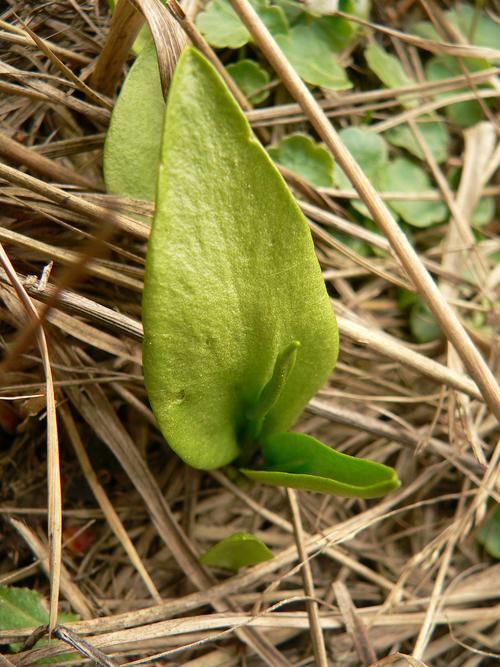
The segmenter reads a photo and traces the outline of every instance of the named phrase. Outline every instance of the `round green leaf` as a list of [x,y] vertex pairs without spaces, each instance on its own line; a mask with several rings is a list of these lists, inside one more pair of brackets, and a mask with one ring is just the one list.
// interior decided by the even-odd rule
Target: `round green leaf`
[[411,308],[409,318],[409,324],[412,334],[417,342],[422,343],[427,343],[442,337],[442,331],[433,314],[424,302],[418,297],[416,302]]
[[[438,164],[443,162],[447,159],[449,150],[450,140],[449,132],[445,123],[438,121],[427,121],[422,118],[422,122],[417,125],[434,158]],[[385,134],[389,142],[394,145],[405,149],[410,153],[423,161],[425,157],[413,134],[408,126],[405,124],[389,129]]]
[[[310,26],[311,32],[311,38],[316,38],[320,35],[323,40],[327,43],[332,51],[336,52],[340,52],[349,46],[358,31],[359,26],[353,22],[337,16],[317,16],[313,17],[309,14],[303,14],[300,20],[293,26],[303,25]],[[314,11],[309,6],[309,11]],[[341,8],[343,12],[347,10]]]
[[[361,127],[351,126],[340,131],[339,135],[343,142],[367,176],[372,180],[376,175],[386,164],[388,160],[388,147],[384,138],[379,134],[365,127]],[[334,178],[337,185],[343,189],[349,189],[353,186],[340,168],[335,171]]]
[[256,94],[254,93],[267,84],[270,80],[269,73],[254,61],[246,59],[228,65],[226,69],[240,89],[250,100],[252,103],[257,104],[265,100],[270,95],[267,89]]
[[309,25],[299,25],[290,29],[287,34],[276,35],[276,40],[291,64],[305,82],[333,90],[343,90],[353,87],[344,70],[338,62],[336,54],[331,41],[322,28],[314,22]]
[[468,42],[473,45],[498,49],[500,42],[500,25],[494,21],[483,11],[478,6],[474,7],[470,4],[458,3],[453,8],[445,13],[452,24],[456,26]]
[[275,162],[286,167],[317,187],[330,187],[333,182],[333,171],[334,163],[330,153],[308,136],[303,134],[296,134],[285,137],[277,146],[268,148],[269,154]]
[[481,197],[473,212],[471,221],[474,227],[481,227],[490,223],[495,215],[495,199],[492,197]]
[[155,197],[163,117],[165,106],[161,90],[159,73],[154,45],[150,44],[140,54],[134,63],[124,83],[114,108],[104,147],[103,167],[105,184],[109,192],[133,198],[152,201]]
[[213,67],[193,48],[182,53],[172,82],[165,119],[155,216],[147,254],[143,305],[145,381],[151,405],[167,442],[188,464],[201,469],[218,468],[239,456],[248,427],[248,410],[255,405],[272,376],[278,357],[294,340],[300,342],[295,361],[280,394],[265,417],[261,429],[263,436],[290,428],[314,393],[325,383],[335,363],[339,346],[336,324],[314,249],[307,223],[270,158],[252,136],[249,124]]
[[[474,100],[456,103],[447,106],[445,110],[449,120],[460,127],[469,127],[483,120],[484,114],[480,104]],[[439,56],[430,59],[426,64],[425,69],[426,78],[430,81],[437,81],[456,76],[462,75],[462,71],[455,59],[449,56]],[[479,71],[488,67],[488,62],[481,60],[463,59],[463,63],[470,72]],[[436,95],[436,99],[443,99],[452,94],[456,94],[462,92],[467,92],[466,88]],[[477,86],[481,89],[485,86]]]
[[267,546],[260,540],[250,533],[242,532],[238,532],[222,540],[209,549],[200,559],[200,562],[208,566],[217,567],[236,572],[241,568],[251,566],[273,558],[273,554]]
[[[350,126],[341,130],[339,134],[344,143],[374,186],[378,187],[380,170],[385,166],[388,160],[388,145],[384,138],[379,134],[365,127]],[[337,186],[342,189],[352,189],[352,184],[341,168],[339,167],[334,170],[334,180]],[[371,214],[365,204],[361,201],[355,200],[352,204],[354,208],[364,216],[370,218]]]
[[256,470],[244,469],[240,470],[251,479],[263,483],[320,492],[345,497],[373,498],[385,495],[390,491],[399,488],[400,484],[396,473],[392,468],[376,462],[347,455],[334,450],[310,436],[297,433],[279,433],[265,438],[262,449],[264,460],[263,469]]
[[[427,192],[432,190],[430,179],[424,170],[409,160],[402,157],[391,162],[382,169],[380,176],[380,184],[383,190],[406,193],[412,193]],[[436,223],[442,222],[447,218],[448,212],[446,205],[441,201],[426,201],[411,200],[407,201],[389,201],[390,205],[401,217],[405,222],[416,227],[427,227]]]

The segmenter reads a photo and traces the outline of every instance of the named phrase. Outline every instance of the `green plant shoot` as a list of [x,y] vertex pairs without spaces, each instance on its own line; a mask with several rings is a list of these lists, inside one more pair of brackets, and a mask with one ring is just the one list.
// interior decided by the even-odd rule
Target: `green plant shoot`
[[[145,382],[152,408],[167,442],[184,461],[198,469],[218,468],[238,459],[245,463],[246,475],[255,452],[292,427],[309,400],[326,381],[335,364],[338,351],[338,331],[306,221],[283,180],[264,149],[256,141],[245,118],[216,71],[198,51],[188,47],[181,56],[170,89],[164,123],[155,212],[147,256],[143,305]],[[368,487],[385,493],[399,485],[393,471],[390,485],[386,466],[347,457],[356,466],[352,478],[342,472],[338,486],[324,485],[320,490],[358,496],[365,468]],[[302,472],[301,488],[318,488],[314,478],[323,472],[313,466]],[[340,455],[322,444],[322,456],[313,458],[323,466],[330,455],[337,461]],[[282,472],[270,469],[266,481],[280,484]],[[326,474],[335,477],[333,461]]]

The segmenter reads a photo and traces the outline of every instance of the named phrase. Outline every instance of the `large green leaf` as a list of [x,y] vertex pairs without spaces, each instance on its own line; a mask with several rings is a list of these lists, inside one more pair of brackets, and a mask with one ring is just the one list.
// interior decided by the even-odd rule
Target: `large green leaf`
[[293,367],[287,366],[287,379],[271,402],[266,395],[268,410],[258,430],[261,437],[290,428],[308,401],[325,382],[334,366],[338,348],[337,329],[307,224],[271,159],[253,138],[248,123],[215,70],[196,50],[188,49],[182,54],[171,86],[165,120],[155,216],[147,256],[143,306],[145,379],[150,401],[162,431],[172,448],[190,465],[204,469],[220,467],[240,455],[249,429],[249,413],[264,396],[263,389],[286,363],[284,352],[299,343]]
[[[249,33],[230,4],[229,0],[211,0],[203,11],[197,16],[196,24],[209,43],[216,48],[239,48],[249,42],[251,38]],[[285,14],[281,7],[271,6],[267,0],[252,0],[252,4],[260,17],[272,34],[287,33],[288,25]]]
[[209,549],[200,559],[203,564],[214,567],[218,567],[236,572],[241,568],[251,566],[273,558],[273,554],[267,546],[260,540],[250,533],[242,532],[238,532],[222,540]]
[[[411,193],[428,192],[432,190],[430,179],[423,169],[406,158],[399,158],[385,166],[381,172],[379,182],[383,190],[404,193]],[[448,214],[448,210],[443,201],[395,200],[389,202],[391,206],[407,223],[416,227],[425,227],[444,221]]]
[[154,45],[150,44],[140,54],[133,65],[124,83],[114,108],[104,147],[104,179],[109,192],[134,198],[152,201],[155,196],[163,117],[165,106],[161,90],[159,73]]
[[265,439],[262,450],[264,459],[263,469],[256,470],[242,469],[243,473],[251,479],[263,483],[302,489],[346,497],[376,498],[400,487],[400,483],[395,472],[392,468],[376,462],[347,455],[334,450],[310,436],[297,433],[281,433],[272,435]]
[[335,45],[321,24],[315,21],[308,25],[296,25],[286,34],[276,35],[276,40],[286,56],[301,78],[308,83],[333,90],[344,90],[350,88],[352,84],[347,77],[344,69],[338,62]]
[[295,134],[285,137],[276,147],[270,147],[268,151],[274,161],[301,176],[312,184],[318,187],[331,187],[333,180],[333,173],[334,163],[330,153],[323,147],[312,140],[309,136],[302,134]]

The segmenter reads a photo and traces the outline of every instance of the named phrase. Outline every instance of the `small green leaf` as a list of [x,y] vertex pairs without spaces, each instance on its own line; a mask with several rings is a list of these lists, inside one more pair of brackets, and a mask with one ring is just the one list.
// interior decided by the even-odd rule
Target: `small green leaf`
[[[380,175],[380,184],[383,190],[395,192],[410,193],[428,192],[432,190],[430,179],[424,170],[409,160],[403,158],[399,158],[385,166]],[[399,214],[404,221],[413,226],[422,228],[444,221],[448,215],[447,206],[441,201],[405,201],[389,201],[390,206]]]
[[330,187],[333,182],[333,173],[334,163],[330,153],[324,148],[312,140],[309,136],[302,134],[296,134],[285,137],[276,147],[269,147],[268,152],[275,162],[289,169],[317,187]]
[[344,69],[338,62],[335,51],[330,40],[322,28],[315,22],[308,25],[300,25],[292,27],[287,34],[276,35],[276,40],[291,64],[304,81],[312,85],[316,85],[333,90],[344,90],[352,87],[352,83],[348,79]]
[[163,117],[165,106],[161,90],[155,47],[151,44],[143,50],[134,63],[124,83],[114,108],[104,147],[104,178],[108,192],[128,197],[152,201],[155,197]]
[[0,626],[3,630],[29,627],[42,625],[48,623],[49,618],[48,611],[43,603],[43,598],[36,592],[27,588],[23,588],[0,586]]
[[[443,162],[447,159],[450,143],[450,136],[446,124],[439,121],[426,121],[424,116],[419,123],[418,127],[435,160],[438,164]],[[389,129],[385,134],[389,142],[394,145],[405,149],[419,159],[424,160],[425,157],[413,134],[408,126],[405,124]]]
[[[381,169],[388,163],[388,147],[384,138],[379,134],[365,127],[361,127],[351,126],[340,131],[339,135],[345,145],[356,160],[361,168],[372,182]],[[339,188],[344,189],[349,189],[353,186],[340,168],[335,170],[334,177],[335,181]]]
[[[49,620],[49,614],[43,598],[39,593],[27,588],[0,586],[0,628],[4,630],[14,630],[20,628],[36,627],[48,624]],[[61,613],[58,617],[58,623],[65,623],[80,619],[77,614],[70,613]],[[49,640],[42,640],[36,643],[35,647],[40,648],[49,644]],[[21,644],[10,644],[10,649],[15,652],[21,650]],[[66,661],[70,656],[66,655],[52,660],[52,662]],[[47,663],[41,659],[40,664]]]
[[479,530],[476,538],[478,543],[482,545],[487,552],[493,557],[500,560],[500,505],[497,504],[495,509],[484,522]]
[[269,73],[258,65],[255,61],[246,59],[228,65],[226,69],[240,89],[252,103],[257,104],[265,100],[270,95],[268,90],[255,93],[270,81]]
[[[204,9],[197,17],[196,22],[197,26],[210,44],[217,48],[239,48],[250,42],[251,36],[233,9],[228,0],[211,0]],[[275,35],[288,32],[288,27],[286,17],[281,7],[271,6],[267,0],[252,0],[252,5],[270,32]]]
[[[339,132],[340,137],[367,176],[375,187],[379,186],[380,171],[388,163],[388,145],[384,138],[379,134],[365,127],[352,126],[343,129]],[[339,189],[353,189],[351,182],[340,167],[336,167],[334,173],[334,180]],[[371,215],[365,204],[361,201],[355,199],[352,203],[353,208],[369,219]]]
[[433,314],[424,302],[418,296],[416,301],[411,308],[409,318],[409,325],[412,335],[418,343],[427,343],[442,337],[442,331]]
[[[400,62],[396,57],[388,53],[374,41],[371,41],[365,51],[365,58],[368,65],[371,70],[387,88],[397,88],[412,85],[416,83],[407,75]],[[415,101],[404,101],[403,106],[410,107],[417,105]]]
[[333,51],[337,53],[342,51],[350,45],[359,28],[359,26],[353,22],[337,16],[312,16],[309,14],[303,14],[301,18],[295,23],[294,27],[301,25],[307,26],[311,31],[311,39],[317,39],[320,37],[329,47]]
[[287,20],[290,25],[291,25],[303,14],[304,10],[304,5],[301,3],[294,0],[274,0],[273,5],[277,6],[283,9]]
[[468,42],[473,45],[498,49],[500,44],[500,24],[492,20],[485,12],[481,11],[480,7],[473,7],[469,4],[461,3],[457,3],[454,7],[446,13],[451,23],[457,27]]
[[473,212],[471,220],[472,225],[476,227],[481,227],[490,223],[495,215],[495,199],[492,197],[481,197]]
[[[447,106],[445,110],[450,121],[460,127],[469,127],[481,121],[484,117],[484,113],[479,103],[473,99],[469,101],[456,103]],[[426,64],[425,69],[425,74],[428,81],[437,81],[456,76],[462,75],[462,71],[455,58],[447,56],[439,56],[430,59]],[[490,66],[487,61],[481,60],[463,59],[462,61],[470,72],[480,71]],[[468,88],[464,88],[436,95],[436,99],[444,99],[450,95],[462,92],[467,92]],[[484,88],[485,86],[478,85],[478,88]],[[487,99],[484,103],[488,104]]]
[[392,468],[376,462],[350,456],[336,451],[310,436],[297,433],[278,433],[270,436],[264,440],[262,449],[264,460],[263,469],[256,470],[242,469],[243,473],[251,479],[263,483],[320,492],[345,497],[374,498],[383,495],[401,486],[396,473]]
[[242,435],[248,427],[247,409],[254,405],[273,372],[278,354],[295,339],[302,343],[295,364],[277,400],[263,420],[262,437],[291,427],[309,400],[326,381],[336,361],[338,346],[337,328],[306,221],[274,164],[252,135],[248,122],[213,67],[196,50],[188,48],[181,55],[170,89],[164,129],[155,216],[147,254],[143,306],[145,382],[152,407],[167,442],[184,461],[196,468],[209,469],[223,466],[242,454]]
[[209,549],[200,559],[200,562],[208,566],[217,567],[236,572],[241,568],[255,565],[273,558],[273,554],[267,546],[260,540],[251,534],[244,532],[238,532],[222,540]]

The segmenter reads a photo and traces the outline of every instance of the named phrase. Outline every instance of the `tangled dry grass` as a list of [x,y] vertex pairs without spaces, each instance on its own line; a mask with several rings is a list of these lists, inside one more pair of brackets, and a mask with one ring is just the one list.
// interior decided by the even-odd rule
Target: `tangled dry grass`
[[[2,342],[5,348],[0,407],[0,585],[27,586],[49,598],[52,623],[59,609],[76,612],[81,619],[55,631],[59,640],[41,648],[27,642],[20,653],[11,654],[8,645],[29,638],[34,629],[0,630],[0,665],[29,665],[43,657],[56,664],[225,666],[234,665],[426,665],[461,667],[496,664],[500,639],[500,566],[474,542],[490,496],[498,500],[498,424],[483,395],[445,339],[418,345],[409,339],[406,316],[396,301],[396,287],[414,288],[386,238],[348,221],[343,203],[356,192],[321,192],[285,172],[311,225],[324,275],[331,291],[341,330],[341,359],[328,386],[310,404],[298,427],[341,450],[395,465],[403,484],[400,490],[379,501],[350,500],[236,484],[220,470],[204,474],[184,466],[164,444],[147,403],[142,379],[140,305],[148,225],[137,221],[136,214],[152,215],[148,205],[105,196],[101,176],[101,152],[113,100],[88,84],[109,32],[110,17],[103,3],[66,0],[41,4],[6,0],[0,13],[0,180],[2,265],[0,280]],[[491,326],[478,333],[468,327],[477,348],[493,370],[497,362],[493,297],[500,273],[489,258],[498,245],[493,222],[486,239],[476,244],[466,223],[481,193],[498,193],[487,177],[498,165],[499,151],[490,110],[483,123],[465,134],[456,129],[450,162],[464,168],[458,196],[439,180],[439,169],[429,158],[429,168],[464,235],[456,237],[455,227],[419,231],[413,242],[448,302],[462,313],[480,312]],[[373,112],[381,129],[409,120],[400,103],[402,93],[425,101],[425,83],[404,91],[380,89],[341,94],[322,105],[339,124]],[[203,570],[196,556],[216,541],[238,530],[252,531],[274,550],[275,558],[233,576]],[[284,126],[306,123],[300,104],[247,111],[253,126],[278,137]],[[326,231],[333,229],[383,251],[369,258],[361,256]],[[388,10],[376,2],[379,18],[393,21],[395,29],[411,2],[400,1]],[[418,63],[418,46],[391,35],[397,53]],[[471,257],[482,277],[480,286],[463,278],[460,263]],[[470,96],[496,94],[498,87],[478,93],[469,79]],[[461,78],[440,89],[457,90],[465,85]],[[479,75],[494,82],[494,69]]]

